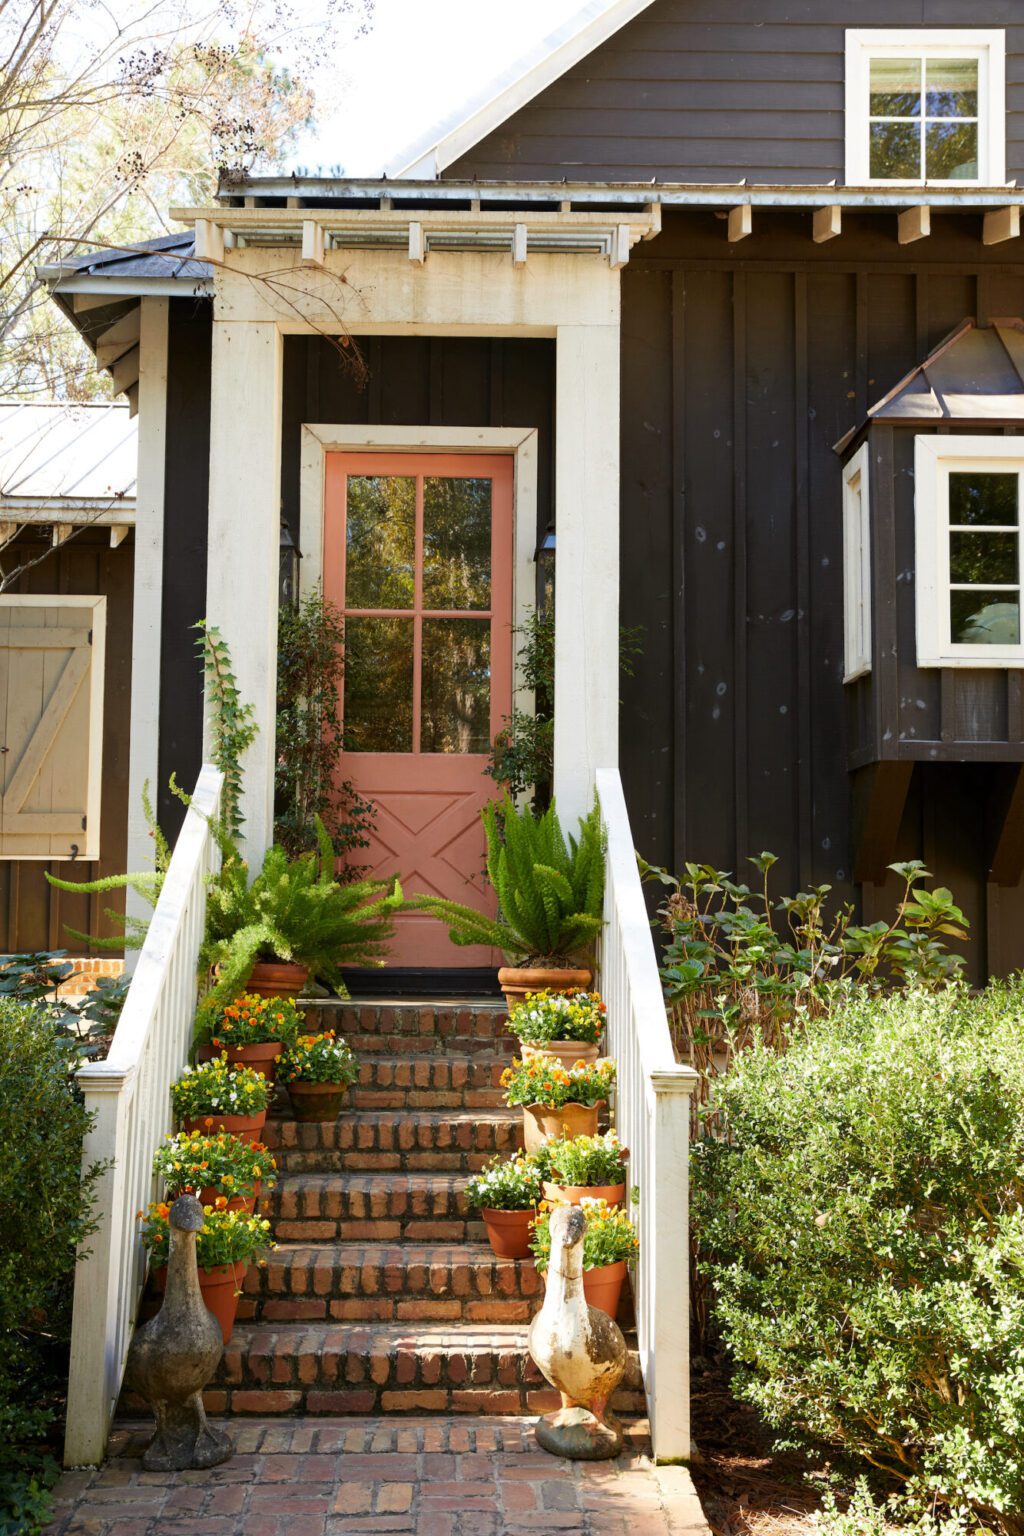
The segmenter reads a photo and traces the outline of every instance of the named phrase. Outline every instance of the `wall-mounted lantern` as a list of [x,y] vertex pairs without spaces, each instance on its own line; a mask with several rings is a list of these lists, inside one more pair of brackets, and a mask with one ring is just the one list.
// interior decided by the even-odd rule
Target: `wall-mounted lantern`
[[289,607],[294,608],[298,604],[300,552],[292,536],[286,520],[282,518],[280,526],[279,547],[279,605],[283,608]]
[[554,523],[549,521],[543,536],[536,549],[534,558],[537,566],[537,611],[542,614],[546,612],[553,601],[554,593],[556,546],[556,536]]

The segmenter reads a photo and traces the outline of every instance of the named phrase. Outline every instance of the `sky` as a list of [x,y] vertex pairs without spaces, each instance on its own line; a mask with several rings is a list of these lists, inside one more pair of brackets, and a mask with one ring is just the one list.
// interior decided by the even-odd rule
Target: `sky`
[[340,55],[336,102],[329,99],[329,88],[320,82],[320,122],[316,132],[304,138],[286,162],[286,168],[356,176],[380,174],[428,128],[473,96],[555,27],[582,8],[583,0],[375,0],[375,15],[368,35],[347,44]]

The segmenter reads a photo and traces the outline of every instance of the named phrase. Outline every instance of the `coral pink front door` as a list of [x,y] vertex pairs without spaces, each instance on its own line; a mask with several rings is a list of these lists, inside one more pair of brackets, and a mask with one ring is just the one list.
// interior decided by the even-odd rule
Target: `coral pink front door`
[[[432,893],[494,913],[494,898],[484,876],[485,842],[479,811],[497,790],[485,773],[491,742],[512,708],[512,459],[508,456],[394,453],[330,453],[325,460],[324,592],[344,614],[345,638],[342,702],[345,747],[340,774],[376,807],[376,829],[365,859],[376,877],[399,877],[406,893]],[[468,967],[501,963],[491,950],[454,947],[441,924],[419,912],[399,915],[390,963],[404,967]]]

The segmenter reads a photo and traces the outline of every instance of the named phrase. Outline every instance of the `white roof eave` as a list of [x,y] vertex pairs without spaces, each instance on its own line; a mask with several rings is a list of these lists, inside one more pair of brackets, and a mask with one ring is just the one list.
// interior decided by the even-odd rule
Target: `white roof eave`
[[539,42],[533,50],[512,63],[503,75],[490,82],[481,96],[462,104],[452,115],[431,127],[421,138],[408,147],[386,168],[389,179],[435,179],[447,168],[650,5],[650,0],[590,0],[585,6]]

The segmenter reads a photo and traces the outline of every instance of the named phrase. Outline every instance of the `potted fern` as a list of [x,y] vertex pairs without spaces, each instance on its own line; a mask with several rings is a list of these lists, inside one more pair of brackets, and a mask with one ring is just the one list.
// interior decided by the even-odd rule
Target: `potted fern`
[[343,996],[347,995],[339,970],[342,965],[382,966],[392,932],[392,914],[403,902],[400,885],[366,880],[341,885],[334,877],[334,851],[330,838],[317,817],[318,850],[293,859],[277,845],[267,851],[260,872],[250,886],[247,865],[226,839],[221,843],[225,862],[208,889],[205,939],[200,955],[201,973],[216,971],[216,980],[200,1005],[198,1020],[199,1038],[208,1033],[211,1019],[241,991],[273,996],[298,995],[311,972]]
[[515,964],[501,968],[497,977],[510,1007],[528,994],[548,989],[558,992],[589,987],[594,976],[590,962],[595,939],[601,930],[604,889],[604,846],[598,806],[579,822],[578,837],[564,835],[554,805],[538,816],[528,807],[518,809],[508,796],[502,803],[491,803],[482,811],[487,843],[487,873],[498,898],[499,914],[495,919],[462,904],[431,896],[414,897],[409,904],[429,912],[447,924],[450,941],[461,946],[480,945],[500,949]]

